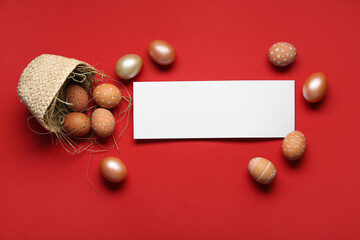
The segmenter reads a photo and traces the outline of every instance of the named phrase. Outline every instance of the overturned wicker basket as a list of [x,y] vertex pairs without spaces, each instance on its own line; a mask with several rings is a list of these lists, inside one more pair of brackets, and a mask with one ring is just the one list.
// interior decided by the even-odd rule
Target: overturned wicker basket
[[17,90],[19,99],[24,103],[33,115],[44,128],[49,131],[55,133],[61,132],[64,117],[68,112],[64,96],[64,90],[67,83],[71,80],[75,81],[82,85],[88,92],[91,86],[96,80],[95,75],[99,72],[90,65],[84,62],[78,60],[55,55],[44,54],[39,56],[29,63],[21,75]]

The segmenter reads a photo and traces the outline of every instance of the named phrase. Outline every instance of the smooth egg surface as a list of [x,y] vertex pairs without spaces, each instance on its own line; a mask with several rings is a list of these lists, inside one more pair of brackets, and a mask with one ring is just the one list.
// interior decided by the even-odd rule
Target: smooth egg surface
[[140,71],[142,67],[142,61],[141,57],[135,54],[127,54],[119,59],[116,64],[115,70],[118,77],[124,79],[130,79],[135,77]]
[[304,154],[306,149],[307,144],[306,139],[303,133],[299,131],[291,131],[284,139],[282,145],[282,152],[285,158],[292,161],[300,159]]
[[270,62],[274,65],[280,67],[289,65],[295,61],[297,55],[297,51],[295,47],[291,44],[286,42],[279,42],[274,44],[269,48],[268,53],[268,57]]
[[75,111],[80,112],[86,109],[89,101],[88,95],[84,88],[76,84],[72,84],[68,86],[67,87],[65,93],[66,97],[66,101],[71,104],[69,107],[71,110]]
[[272,162],[264,158],[260,157],[256,157],[252,159],[251,159],[248,165],[248,170],[252,178],[257,182],[261,184],[268,184],[272,182],[276,176],[277,172],[275,167]]
[[100,165],[100,171],[102,176],[107,180],[111,182],[118,183],[124,181],[127,175],[127,169],[124,163],[119,159],[115,157],[109,156],[101,160]]
[[115,119],[113,115],[109,110],[102,108],[97,108],[93,113],[91,117],[91,126],[95,134],[100,137],[107,137],[111,135],[114,131],[115,127]]
[[328,81],[326,75],[320,72],[310,75],[305,81],[303,87],[303,95],[306,100],[311,103],[319,102],[320,101],[325,97],[328,87]]
[[96,104],[102,107],[110,109],[115,107],[118,106],[121,100],[121,93],[119,89],[114,85],[112,84],[105,83],[99,85],[93,90],[93,94],[94,100]]
[[83,136],[87,134],[90,130],[90,126],[91,126],[90,122],[90,118],[86,115],[82,113],[74,112],[66,114],[64,120],[64,124],[63,122],[65,132],[73,136]]
[[174,62],[176,56],[175,51],[172,45],[169,43],[165,41],[161,40],[155,40],[149,43],[148,50],[149,54],[153,61],[154,61],[158,64],[163,65],[168,65]]

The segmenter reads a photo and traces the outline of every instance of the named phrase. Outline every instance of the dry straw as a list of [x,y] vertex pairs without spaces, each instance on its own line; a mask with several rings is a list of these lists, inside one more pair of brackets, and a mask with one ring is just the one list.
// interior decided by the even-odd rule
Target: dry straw
[[[72,139],[64,132],[63,127],[64,116],[69,112],[68,103],[66,102],[65,91],[66,85],[70,82],[76,82],[82,86],[89,94],[92,86],[98,81],[99,75],[102,79],[105,75],[88,64],[78,60],[55,55],[43,54],[34,59],[25,69],[21,75],[17,90],[19,99],[25,104],[32,114],[45,129],[50,133],[54,133],[62,146],[70,153],[78,153],[88,149],[94,143],[103,148],[104,147],[98,144],[93,134],[90,138],[80,138],[90,143],[86,146],[80,145]],[[126,88],[122,85],[126,92],[126,94],[123,98],[128,104],[127,108],[118,115],[122,120],[127,114],[127,121],[125,128],[127,127],[129,119],[129,114],[132,104],[132,99]],[[117,139],[123,134],[125,129],[123,129]],[[117,147],[114,135],[114,146]]]

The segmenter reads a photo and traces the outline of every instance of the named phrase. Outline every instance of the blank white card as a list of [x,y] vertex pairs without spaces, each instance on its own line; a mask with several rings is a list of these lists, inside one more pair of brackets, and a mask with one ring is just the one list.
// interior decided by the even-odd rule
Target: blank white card
[[277,81],[271,80],[242,80],[240,81],[183,81],[161,82],[134,82],[133,96],[134,100],[134,139],[147,139],[212,138],[276,138],[285,137],[289,132],[294,130],[295,119],[294,98],[294,80],[281,80]]

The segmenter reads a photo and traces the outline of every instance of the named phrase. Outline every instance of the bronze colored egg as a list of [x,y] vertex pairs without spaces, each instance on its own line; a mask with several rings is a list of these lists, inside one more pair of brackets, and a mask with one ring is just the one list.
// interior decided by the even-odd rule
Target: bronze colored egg
[[103,177],[107,180],[114,183],[118,183],[123,181],[126,178],[127,174],[127,169],[124,163],[119,159],[115,157],[109,156],[110,157],[105,157],[100,163],[100,171]]
[[304,83],[303,88],[303,95],[306,100],[311,103],[319,102],[320,101],[325,97],[328,87],[328,82],[327,78],[324,73],[319,72],[313,74],[308,77]]
[[149,44],[148,49],[150,56],[152,60],[161,65],[168,65],[174,62],[176,56],[175,51],[171,44],[165,41],[161,40],[154,40]]

